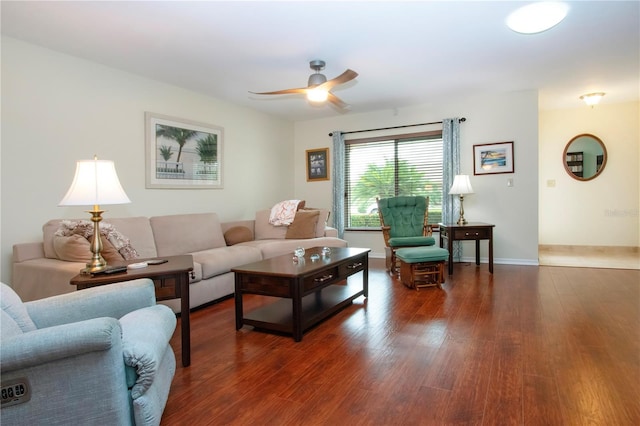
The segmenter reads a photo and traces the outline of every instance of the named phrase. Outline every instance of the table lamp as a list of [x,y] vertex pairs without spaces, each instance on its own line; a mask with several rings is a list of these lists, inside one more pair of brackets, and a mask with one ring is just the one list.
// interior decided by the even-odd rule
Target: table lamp
[[463,203],[464,195],[473,193],[474,192],[470,183],[469,175],[456,175],[453,183],[448,194],[453,195],[459,195],[460,203],[460,214],[459,218],[457,222],[458,225],[464,225],[468,223],[464,216],[464,212]]
[[92,259],[86,264],[86,268],[81,271],[85,273],[94,273],[104,270],[107,264],[101,254],[102,246],[99,223],[102,219],[103,210],[100,210],[100,205],[120,204],[131,203],[119,182],[113,161],[99,160],[95,156],[93,160],[83,160],[77,161],[75,175],[71,185],[66,194],[58,206],[69,206],[92,205],[94,209],[86,211],[92,215],[91,220],[94,224],[91,245]]

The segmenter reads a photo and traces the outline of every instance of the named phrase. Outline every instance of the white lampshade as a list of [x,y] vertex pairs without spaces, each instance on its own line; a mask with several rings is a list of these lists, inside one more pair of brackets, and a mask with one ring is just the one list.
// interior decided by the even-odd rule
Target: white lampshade
[[455,195],[461,194],[462,195],[466,194],[470,194],[474,192],[470,182],[469,175],[456,175],[453,183],[448,194]]
[[76,171],[72,184],[64,197],[58,205],[62,206],[87,205],[96,205],[123,204],[131,202],[124,191],[119,181],[113,161],[93,159],[95,160],[83,160],[77,161]]

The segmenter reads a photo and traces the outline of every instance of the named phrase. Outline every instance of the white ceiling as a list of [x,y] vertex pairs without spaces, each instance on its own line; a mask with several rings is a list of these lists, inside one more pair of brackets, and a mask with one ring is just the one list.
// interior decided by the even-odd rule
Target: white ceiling
[[212,96],[293,120],[301,120],[345,114],[327,106],[310,106],[301,95],[255,96],[248,91],[269,91],[306,86],[310,60],[321,59],[328,63],[324,72],[329,80],[350,67],[361,75],[355,80],[332,91],[351,106],[351,113],[398,108],[420,104],[436,105],[444,100],[491,93],[539,89],[541,109],[579,107],[581,94],[597,91],[607,92],[602,104],[635,100],[640,98],[640,1],[571,1],[568,17],[553,29],[533,36],[514,33],[503,24],[509,12],[528,2],[496,1],[351,1],[232,1],[58,2],[1,1],[1,28],[2,34]]

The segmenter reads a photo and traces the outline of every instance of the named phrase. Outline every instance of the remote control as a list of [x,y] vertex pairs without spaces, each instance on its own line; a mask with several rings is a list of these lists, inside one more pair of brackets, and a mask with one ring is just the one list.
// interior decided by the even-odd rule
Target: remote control
[[127,270],[127,266],[108,266],[108,267],[101,271],[93,272],[92,275],[107,274],[111,274],[115,273],[124,272]]
[[165,263],[169,262],[168,261],[167,259],[153,259],[146,262],[149,265],[157,265]]

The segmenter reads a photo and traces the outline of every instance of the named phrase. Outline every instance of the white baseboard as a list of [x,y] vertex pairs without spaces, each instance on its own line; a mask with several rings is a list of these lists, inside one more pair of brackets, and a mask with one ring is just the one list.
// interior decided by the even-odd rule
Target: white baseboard
[[[494,258],[494,264],[516,265],[535,266],[539,266],[538,259],[522,259],[500,258]],[[385,253],[375,252],[370,252],[369,255],[370,258],[381,259],[385,259]],[[461,260],[462,262],[475,263],[475,257],[462,257]],[[480,257],[480,262],[486,264],[488,263],[488,258],[484,258]]]

